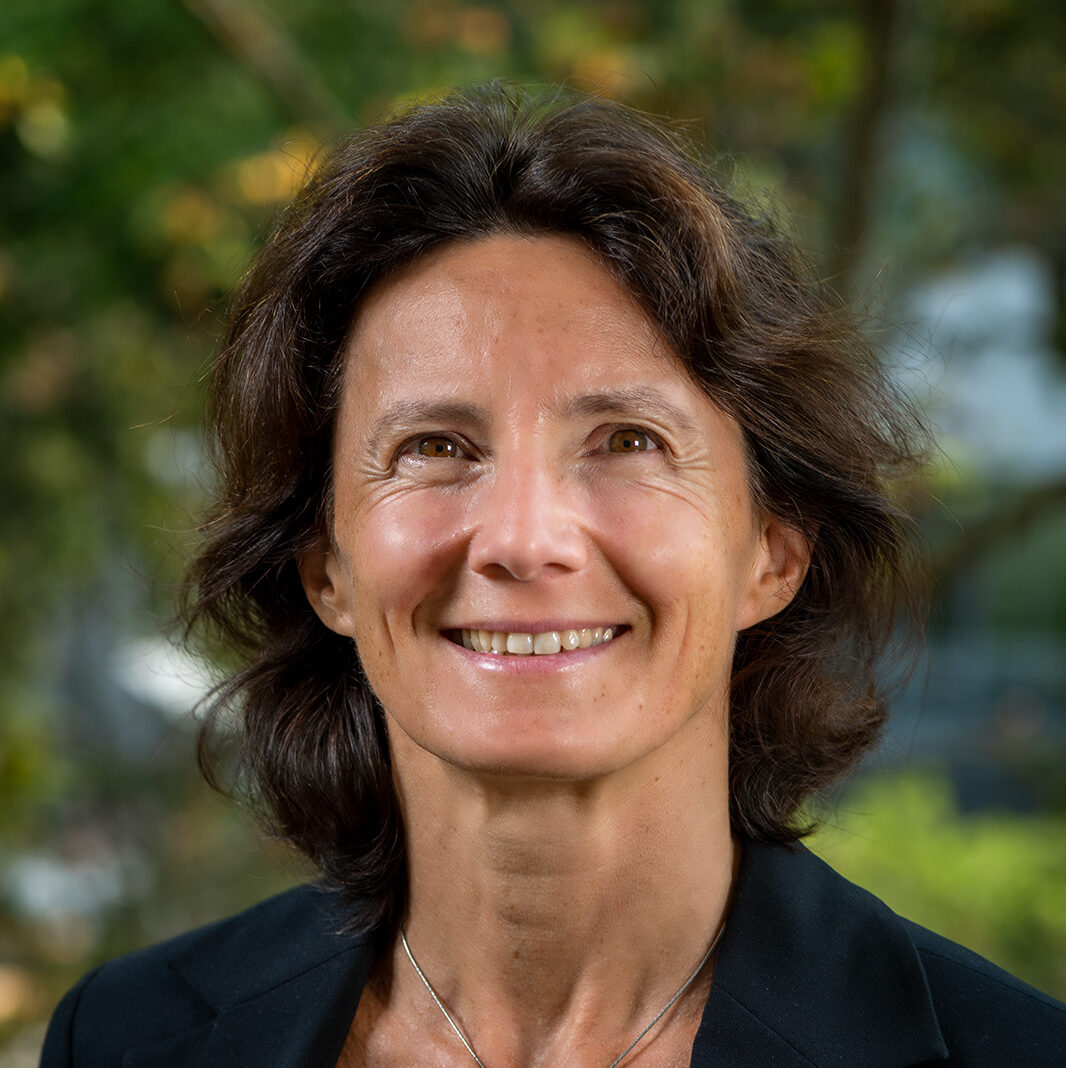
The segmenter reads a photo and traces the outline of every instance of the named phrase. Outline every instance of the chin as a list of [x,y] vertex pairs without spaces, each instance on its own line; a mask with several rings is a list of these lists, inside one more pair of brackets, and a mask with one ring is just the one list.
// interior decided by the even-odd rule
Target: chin
[[549,724],[537,723],[537,715],[530,715],[531,722],[521,724],[522,714],[510,711],[505,722],[488,717],[477,724],[445,732],[408,730],[394,720],[390,725],[390,736],[396,749],[397,731],[404,737],[402,758],[410,755],[411,744],[424,755],[462,772],[499,779],[577,782],[599,779],[639,762],[642,756],[658,748],[664,741],[635,737],[626,742],[619,732],[607,732],[604,728],[605,717],[598,716],[595,724],[560,723],[557,714]]
[[455,763],[469,773],[499,779],[522,780],[540,780],[546,782],[580,782],[600,779],[619,769],[619,762],[598,754],[584,753],[572,747],[521,745],[510,745],[494,752],[484,751]]

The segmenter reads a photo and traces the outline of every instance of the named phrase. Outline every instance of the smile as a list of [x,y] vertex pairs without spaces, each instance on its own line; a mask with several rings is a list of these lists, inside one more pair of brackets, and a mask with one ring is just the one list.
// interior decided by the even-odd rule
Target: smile
[[516,656],[549,655],[585,649],[609,642],[624,629],[616,626],[557,630],[535,633],[494,631],[462,628],[446,632],[446,636],[452,641],[474,652]]

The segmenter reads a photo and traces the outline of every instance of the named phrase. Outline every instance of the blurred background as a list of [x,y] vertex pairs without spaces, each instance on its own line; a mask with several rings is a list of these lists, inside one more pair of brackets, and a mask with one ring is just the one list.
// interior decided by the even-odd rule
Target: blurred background
[[95,961],[247,905],[308,873],[196,778],[192,709],[211,671],[170,646],[165,629],[206,486],[199,433],[204,371],[224,316],[225,296],[301,179],[316,145],[407,100],[491,77],[576,85],[687,123],[730,186],[785,209],[820,273],[869,313],[878,344],[937,425],[943,452],[913,504],[931,548],[938,587],[924,661],[899,703],[886,745],[826,811],[812,846],[898,910],[963,942],[1061,998],[1066,997],[1066,381],[1066,6],[1055,0],[759,0],[495,0],[6,0],[0,8],[0,1065],[35,1064],[45,1019],[62,991]]

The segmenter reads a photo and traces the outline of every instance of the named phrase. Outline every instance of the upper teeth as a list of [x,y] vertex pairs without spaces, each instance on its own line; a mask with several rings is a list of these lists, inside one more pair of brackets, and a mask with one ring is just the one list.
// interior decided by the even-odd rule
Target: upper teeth
[[474,629],[460,629],[457,633],[462,645],[471,650],[483,653],[522,655],[544,655],[591,647],[611,640],[616,635],[612,627],[597,627],[536,633],[518,632],[505,632]]

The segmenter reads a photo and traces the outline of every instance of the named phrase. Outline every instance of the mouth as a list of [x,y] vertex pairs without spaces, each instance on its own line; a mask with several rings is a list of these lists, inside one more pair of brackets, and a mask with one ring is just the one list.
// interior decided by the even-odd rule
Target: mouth
[[564,654],[586,649],[612,641],[630,628],[622,623],[591,628],[565,629],[540,632],[513,632],[460,628],[443,632],[447,639],[472,651],[502,656],[534,656]]

